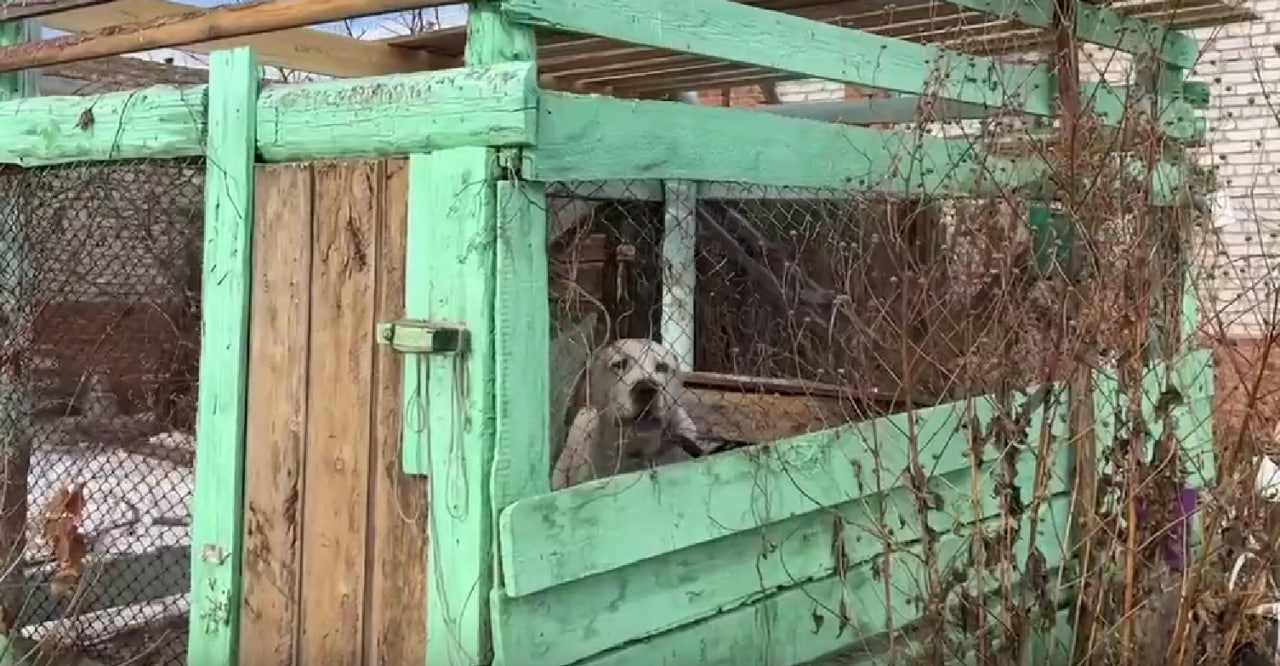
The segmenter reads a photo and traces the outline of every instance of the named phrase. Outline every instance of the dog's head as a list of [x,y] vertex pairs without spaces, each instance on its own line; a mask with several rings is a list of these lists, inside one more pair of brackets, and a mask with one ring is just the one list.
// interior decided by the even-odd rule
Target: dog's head
[[673,411],[682,388],[682,376],[679,370],[679,360],[671,351],[653,340],[632,338],[617,340],[598,350],[592,356],[588,381],[589,401],[596,409],[640,430],[661,429]]

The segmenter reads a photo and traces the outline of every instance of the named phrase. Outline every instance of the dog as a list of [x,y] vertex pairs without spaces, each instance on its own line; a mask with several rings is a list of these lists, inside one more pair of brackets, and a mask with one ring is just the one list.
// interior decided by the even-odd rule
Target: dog
[[586,377],[586,403],[576,414],[566,436],[565,444],[555,463],[552,474],[552,490],[558,490],[596,479],[682,461],[701,455],[696,425],[678,402],[683,390],[683,378],[676,355],[654,340],[631,338],[616,340],[593,353],[589,359]]

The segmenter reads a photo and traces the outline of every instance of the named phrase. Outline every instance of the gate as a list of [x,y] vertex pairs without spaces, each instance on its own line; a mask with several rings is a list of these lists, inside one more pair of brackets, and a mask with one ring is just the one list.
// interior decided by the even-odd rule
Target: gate
[[423,664],[425,623],[424,610],[426,479],[402,474],[400,466],[401,359],[388,347],[376,344],[376,323],[397,317],[403,304],[407,170],[404,160],[258,166],[256,172],[245,479],[243,598],[240,637],[240,663]]

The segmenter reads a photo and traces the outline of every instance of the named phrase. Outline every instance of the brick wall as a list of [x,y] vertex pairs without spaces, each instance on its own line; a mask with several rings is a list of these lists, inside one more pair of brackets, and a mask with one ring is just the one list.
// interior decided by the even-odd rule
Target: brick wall
[[[778,97],[782,103],[865,99],[865,93],[855,86],[818,79],[803,80],[780,82],[777,86]],[[759,86],[741,86],[729,89],[729,104],[725,103],[726,98],[724,90],[707,90],[699,92],[698,98],[701,103],[710,105],[747,107],[759,105],[764,103],[763,95]]]

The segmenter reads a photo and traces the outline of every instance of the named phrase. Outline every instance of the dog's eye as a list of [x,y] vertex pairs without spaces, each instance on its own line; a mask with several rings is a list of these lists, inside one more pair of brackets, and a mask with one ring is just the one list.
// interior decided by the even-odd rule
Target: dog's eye
[[610,363],[610,367],[614,370],[619,372],[623,372],[627,370],[628,364],[628,359],[624,358],[620,358]]
[[671,372],[671,366],[664,362],[658,362],[655,366],[655,372],[662,373],[666,374]]

